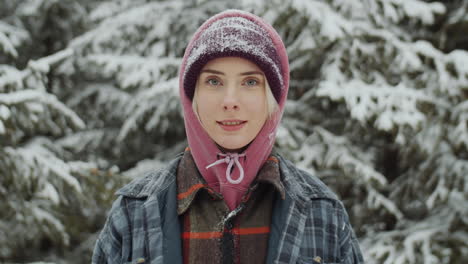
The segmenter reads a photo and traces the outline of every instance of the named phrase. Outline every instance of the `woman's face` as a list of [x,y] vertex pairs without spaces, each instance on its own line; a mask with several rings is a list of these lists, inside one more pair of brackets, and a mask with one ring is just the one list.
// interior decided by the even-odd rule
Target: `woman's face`
[[237,57],[224,57],[209,61],[202,69],[196,84],[196,91],[195,96],[197,112],[203,127],[211,138],[220,146],[228,151],[235,152],[239,150],[251,142],[259,132],[263,126],[267,118],[266,96],[265,87],[266,79],[263,73],[257,65],[245,59]]

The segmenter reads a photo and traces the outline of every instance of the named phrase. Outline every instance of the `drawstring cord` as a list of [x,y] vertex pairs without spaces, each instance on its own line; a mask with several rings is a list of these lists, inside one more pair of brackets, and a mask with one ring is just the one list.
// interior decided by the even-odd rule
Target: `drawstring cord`
[[[228,165],[227,169],[226,170],[226,177],[229,183],[234,184],[238,184],[243,181],[244,175],[244,171],[242,166],[239,161],[239,157],[243,157],[247,154],[229,153],[226,154],[222,153],[218,153],[218,156],[224,157],[207,166],[206,169],[210,169],[209,168],[223,163],[227,163]],[[238,179],[237,180],[233,180],[231,176],[231,168],[232,168],[235,163],[239,169],[240,173],[240,175]]]

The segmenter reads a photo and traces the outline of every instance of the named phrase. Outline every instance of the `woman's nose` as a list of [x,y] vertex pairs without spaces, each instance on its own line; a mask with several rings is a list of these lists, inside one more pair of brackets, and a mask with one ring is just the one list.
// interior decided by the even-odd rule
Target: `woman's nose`
[[228,87],[223,99],[223,105],[222,103],[223,108],[225,111],[234,110],[238,110],[239,108],[239,100],[237,92],[235,88],[236,87]]

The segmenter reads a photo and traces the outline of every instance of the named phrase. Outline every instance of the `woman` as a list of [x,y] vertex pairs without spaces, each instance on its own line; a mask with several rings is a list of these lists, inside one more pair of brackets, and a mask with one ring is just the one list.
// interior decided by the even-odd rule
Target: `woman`
[[255,15],[237,10],[228,10],[209,19],[196,32],[186,50],[180,72],[180,93],[189,147],[165,168],[133,182],[121,189],[95,247],[92,263],[363,263],[361,252],[343,205],[329,189],[315,177],[299,169],[279,155],[272,152],[276,131],[282,115],[287,96],[289,77],[289,68],[286,50],[280,37],[272,27]]

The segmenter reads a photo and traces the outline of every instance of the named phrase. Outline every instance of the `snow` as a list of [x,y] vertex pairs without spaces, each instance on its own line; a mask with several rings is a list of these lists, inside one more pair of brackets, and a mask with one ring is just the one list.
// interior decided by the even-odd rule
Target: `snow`
[[0,46],[3,50],[5,53],[9,54],[14,57],[17,57],[18,55],[18,54],[12,43],[11,43],[9,39],[5,34],[0,31]]
[[464,148],[468,148],[468,126],[467,121],[468,123],[468,117],[465,117],[465,118],[461,120],[452,132],[451,134],[453,135],[452,140],[453,141],[459,146],[461,147],[463,145],[466,147]]
[[20,46],[25,40],[29,38],[28,32],[21,28],[13,26],[4,22],[0,21],[0,51],[1,51],[14,57],[14,58],[18,57],[18,52],[15,47]]
[[345,34],[352,31],[353,25],[336,12],[332,11],[330,7],[326,4],[318,1],[298,0],[293,0],[292,5],[296,6],[300,11],[305,13],[314,21],[320,21],[321,28],[320,32],[322,36],[329,38],[330,42],[341,38],[345,36]]
[[[269,57],[267,47],[274,47],[273,40],[269,37],[269,33],[265,29],[249,19],[237,17],[227,17],[216,21],[215,21],[208,26],[194,43],[187,60],[184,74],[187,74],[193,63],[205,54],[209,54],[225,50],[246,52],[254,55],[271,66],[276,74],[280,79],[280,87],[283,87],[283,83],[282,74],[280,70],[279,65]],[[266,37],[263,38],[258,38],[254,41],[250,41],[249,34],[255,34]],[[215,43],[213,43],[210,36],[219,34],[222,34],[222,40],[217,39]],[[230,34],[225,31],[225,28],[234,28],[238,30],[237,34]],[[262,44],[259,45],[260,40]]]
[[[100,166],[97,165],[97,164],[91,162],[77,161],[66,162],[70,169],[70,172],[74,173],[81,174],[80,176],[88,176],[90,175],[86,174],[83,175],[83,172],[85,172],[93,170]],[[119,171],[118,167],[114,166],[109,170],[113,173],[118,173]]]
[[48,73],[50,69],[50,65],[44,61],[36,61],[32,60],[28,62],[28,67],[34,70],[35,71],[44,73]]
[[[446,225],[442,224],[435,228],[431,228],[424,224],[414,224],[413,226],[402,232],[398,231],[388,231],[378,234],[379,240],[377,241],[366,240],[360,246],[369,248],[367,259],[379,259],[386,255],[386,259],[384,263],[402,263],[440,263],[434,253],[433,255],[433,246],[431,242],[434,238],[434,236],[441,236],[446,230]],[[403,244],[399,247],[391,244],[392,240],[398,239],[398,236],[403,236]],[[421,252],[421,255],[416,255],[415,252]]]
[[[38,11],[44,3],[48,2],[47,0],[26,0],[28,1],[24,1],[19,7],[16,11],[17,12],[22,15],[27,16],[33,16],[40,12],[38,12]],[[49,2],[52,3],[57,1],[59,0],[50,0]]]
[[[252,11],[273,24],[285,42],[289,56],[291,73],[290,92],[283,121],[277,132],[277,150],[302,168],[323,179],[337,192],[347,207],[353,226],[358,232],[366,263],[462,263],[468,254],[467,233],[464,228],[467,221],[468,163],[465,156],[468,145],[468,52],[464,50],[444,51],[439,49],[453,39],[447,28],[466,22],[466,5],[448,9],[441,2],[414,0],[333,0],[329,1],[301,0],[276,1],[273,5],[264,1],[243,0],[233,3],[226,1],[165,1],[125,0],[78,3],[84,10],[90,10],[90,18],[74,12],[72,19],[59,18],[59,25],[65,28],[78,19],[86,32],[72,40],[66,49],[44,58],[40,53],[31,58],[26,44],[37,43],[39,25],[26,25],[25,15],[47,14],[54,21],[56,13],[47,11],[61,1],[32,0],[19,3],[22,7],[0,21],[0,54],[5,55],[0,68],[0,132],[1,136],[0,182],[5,179],[8,184],[0,184],[0,199],[9,196],[5,213],[13,218],[0,221],[0,259],[9,258],[22,243],[48,236],[55,245],[65,248],[63,241],[72,236],[82,242],[62,217],[68,213],[64,208],[75,208],[91,222],[82,226],[96,226],[95,219],[104,220],[105,210],[111,208],[99,200],[113,199],[112,190],[123,181],[139,177],[162,166],[185,148],[182,117],[180,113],[177,72],[186,43],[198,25],[211,15],[229,6]],[[445,39],[434,30],[439,27],[448,34]],[[85,236],[88,228],[75,226]],[[109,171],[111,176],[102,179],[102,171]]]
[[[424,259],[425,264],[439,263],[436,257],[431,254],[430,245],[430,239],[438,230],[436,229],[430,230],[424,230],[415,232],[410,234],[405,238],[404,243],[406,256],[407,260],[411,263],[416,263],[416,258],[414,254],[415,250],[415,244],[422,242],[422,248]],[[405,262],[400,262],[403,263]]]
[[[424,2],[419,0],[379,0],[377,1],[373,1],[369,4],[374,5],[372,9],[376,9],[376,6],[381,7],[385,18],[389,19],[392,23],[396,23],[400,22],[405,19],[419,20],[426,25],[431,25],[435,23],[435,17],[443,14],[447,11],[445,7],[442,3],[437,2],[431,3]],[[380,14],[377,12],[374,14],[370,13],[376,17],[379,21],[379,23],[382,23],[382,19],[377,17]]]
[[[22,156],[26,163],[27,164],[33,164],[38,163],[44,175],[48,175],[49,172],[65,181],[68,185],[75,189],[79,193],[83,192],[80,184],[76,178],[70,174],[70,169],[65,162],[56,157],[52,152],[41,146],[32,142],[25,148],[19,148],[15,150],[16,154]],[[51,194],[49,189],[47,190],[49,195]],[[52,197],[48,198],[54,198],[52,193]]]
[[40,261],[38,262],[30,262],[26,264],[57,264],[53,262],[46,262]]
[[424,2],[416,0],[407,1],[399,0],[392,0],[391,2],[402,4],[403,9],[409,17],[418,18],[425,24],[430,25],[435,22],[435,14],[440,14],[445,12],[445,6],[441,3],[437,3],[439,2],[428,4]]
[[286,128],[282,125],[280,125],[277,130],[276,141],[277,142],[283,147],[299,148],[297,147],[299,147],[297,143],[292,136],[288,129]]
[[58,63],[73,55],[73,50],[71,49],[65,49],[49,56],[36,60],[30,60],[28,63],[28,67],[34,71],[42,73],[48,73],[50,70],[50,66]]
[[5,120],[9,119],[10,115],[11,117],[11,113],[9,109],[9,108],[4,105],[0,105],[0,119]]
[[371,119],[377,114],[378,116],[374,124],[376,128],[387,131],[391,130],[395,126],[407,125],[415,129],[423,123],[426,118],[417,107],[418,102],[438,103],[433,98],[421,91],[415,90],[400,84],[393,87],[387,84],[378,85],[374,84],[370,85],[357,79],[353,79],[346,83],[340,84],[329,81],[322,82],[317,93],[318,96],[327,96],[334,100],[344,100],[351,112],[352,117],[358,120],[364,124]]
[[2,121],[0,119],[0,135],[7,133],[6,132],[5,126],[4,125]]
[[389,18],[392,22],[398,22],[399,20],[398,12],[397,12],[396,8],[392,5],[388,4],[384,4],[383,7],[383,9],[385,17]]
[[391,200],[387,198],[381,194],[372,187],[368,186],[369,190],[368,188],[369,194],[367,200],[369,206],[376,209],[382,207],[382,206],[395,216],[398,220],[402,220],[404,218],[403,213],[399,210],[397,205]]
[[44,199],[48,199],[52,201],[55,205],[59,204],[60,200],[59,194],[58,193],[56,189],[51,183],[47,182],[46,182],[43,189],[38,193],[37,192],[37,196]]
[[130,132],[138,128],[138,124],[142,123],[146,113],[150,112],[152,113],[150,119],[143,124],[146,131],[149,131],[158,125],[162,125],[160,131],[167,131],[171,125],[170,122],[164,121],[162,120],[167,114],[170,111],[178,110],[178,89],[178,78],[174,78],[169,81],[155,84],[149,89],[138,94],[128,107],[126,112],[127,117],[118,136],[118,140],[121,141],[125,139]]
[[[65,232],[65,228],[61,221],[54,216],[48,212],[38,207],[35,207],[31,208],[34,219],[35,217],[39,223],[37,224],[41,224],[41,222],[52,225],[53,228],[62,234],[66,234]],[[67,239],[64,241],[68,241],[68,238],[69,237],[65,236]],[[68,244],[68,242],[65,243]]]
[[15,68],[7,65],[0,65],[0,91],[4,92],[3,91],[7,86],[11,86],[14,87],[19,90],[23,88],[23,79],[25,75],[25,73],[21,71],[19,71]]
[[86,58],[89,63],[98,65],[102,67],[101,71],[106,75],[111,76],[116,75],[120,87],[124,89],[131,89],[138,86],[148,87],[154,84],[154,80],[164,79],[168,77],[164,73],[169,67],[177,68],[181,60],[180,58],[166,58],[135,56],[131,55],[125,56],[113,56],[100,54],[98,55],[91,55]]
[[42,113],[46,110],[45,109],[44,105],[37,102],[26,102],[25,105],[27,109],[28,109],[30,113]]
[[107,1],[100,5],[96,8],[90,13],[89,17],[91,21],[99,21],[113,16],[137,5],[140,5],[146,1],[142,0],[135,0],[133,1]]
[[[367,164],[365,155],[363,154],[358,157],[350,150],[348,145],[351,145],[346,138],[334,135],[322,127],[315,127],[314,130],[315,133],[310,136],[303,142],[301,142],[301,147],[294,152],[294,158],[298,161],[297,165],[308,170],[310,170],[312,164],[317,164],[325,167],[332,168],[337,166],[347,173],[352,175],[356,175],[356,179],[364,183],[375,182],[379,186],[383,186],[387,184],[387,181],[383,175]],[[321,137],[319,141],[323,144],[318,144],[317,136]],[[398,215],[400,214],[388,206],[393,211]],[[381,203],[377,205],[387,204],[389,204]]]
[[[22,90],[16,92],[4,94],[0,94],[0,103],[8,105],[11,105],[35,101],[42,104],[52,108],[68,118],[72,123],[75,126],[79,128],[85,128],[85,123],[80,119],[78,115],[57,99],[55,95],[45,93],[40,91],[34,90]],[[37,111],[38,107],[36,104],[35,108]]]
[[466,89],[468,89],[468,52],[463,50],[454,50],[447,55],[447,62],[452,62],[458,75],[458,79],[460,80],[460,85],[465,85]]
[[[87,32],[71,41],[69,47],[78,50],[88,45],[91,46],[95,53],[103,53],[109,46],[114,47],[113,51],[119,51],[115,44],[115,41],[127,40],[127,36],[134,32],[138,32],[139,28],[149,28],[153,29],[151,36],[145,36],[151,39],[163,39],[171,34],[168,26],[170,23],[169,19],[173,10],[181,10],[184,4],[183,1],[170,1],[168,2],[155,2],[149,3],[139,6],[138,3],[130,8],[123,12],[104,20],[93,30]],[[96,18],[101,17],[96,12]],[[98,9],[100,13],[104,9]]]

